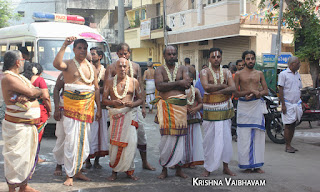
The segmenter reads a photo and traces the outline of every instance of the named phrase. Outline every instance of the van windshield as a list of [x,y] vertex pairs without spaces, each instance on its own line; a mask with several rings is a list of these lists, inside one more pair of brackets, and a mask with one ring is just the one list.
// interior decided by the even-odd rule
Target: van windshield
[[[51,71],[57,71],[57,70],[53,65],[53,61],[60,49],[63,44],[64,40],[48,40],[42,39],[38,41],[38,61],[42,66],[44,70]],[[99,47],[103,50],[105,55],[101,61],[102,64],[106,65],[111,63],[110,53],[108,44],[105,42],[99,42],[87,41],[88,43],[88,50],[89,52],[91,47]],[[64,60],[72,59],[74,56],[74,54],[72,50],[73,48],[73,44],[72,44],[68,46],[64,55]]]

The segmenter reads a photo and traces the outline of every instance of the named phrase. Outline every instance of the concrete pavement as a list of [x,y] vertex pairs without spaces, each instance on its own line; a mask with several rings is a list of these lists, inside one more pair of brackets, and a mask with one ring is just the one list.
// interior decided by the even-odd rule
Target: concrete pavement
[[[266,180],[265,186],[226,186],[225,178],[231,178],[222,174],[222,164],[219,170],[212,173],[208,179],[218,181],[221,179],[223,186],[207,186],[197,187],[192,185],[192,179],[200,176],[203,170],[203,166],[198,166],[194,169],[183,169],[190,178],[184,179],[174,176],[175,170],[169,170],[169,177],[163,180],[156,179],[161,172],[161,168],[158,162],[159,158],[159,151],[158,146],[160,139],[159,129],[157,125],[153,123],[154,115],[147,115],[146,122],[146,131],[148,139],[148,161],[158,169],[155,171],[142,170],[140,154],[137,152],[135,158],[136,166],[135,175],[141,179],[136,181],[129,180],[124,173],[118,173],[118,180],[112,182],[105,180],[111,173],[111,169],[108,165],[108,157],[101,158],[100,161],[103,168],[99,169],[90,168],[85,174],[94,181],[88,182],[80,181],[76,180],[73,187],[67,187],[62,184],[65,179],[65,173],[61,176],[54,176],[53,174],[56,164],[52,154],[52,150],[55,144],[55,138],[44,138],[41,145],[40,156],[48,161],[38,165],[31,181],[29,182],[31,186],[41,191],[49,192],[62,191],[83,191],[88,192],[99,191],[109,191],[114,192],[119,191],[123,192],[130,191],[151,191],[158,192],[181,191],[188,192],[199,191],[203,192],[210,191],[276,191],[287,192],[295,191],[299,192],[304,191],[320,191],[320,165],[319,161],[320,157],[320,127],[313,123],[314,129],[309,129],[306,123],[301,124],[297,131],[296,136],[293,141],[293,146],[299,149],[298,153],[292,154],[284,153],[284,145],[274,144],[266,137],[265,164],[263,168],[266,173],[262,174],[245,174],[238,168],[237,157],[237,143],[233,141],[233,146],[234,152],[233,159],[230,163],[230,169],[237,174],[233,179],[237,180],[254,179]],[[4,156],[0,155],[0,192],[8,190],[4,177],[3,158]],[[2,152],[3,141],[0,136],[0,149]]]

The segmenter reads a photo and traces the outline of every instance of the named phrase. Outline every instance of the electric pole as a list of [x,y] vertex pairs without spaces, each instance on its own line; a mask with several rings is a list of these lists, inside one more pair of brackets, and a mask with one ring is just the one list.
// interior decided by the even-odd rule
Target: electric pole
[[166,47],[168,45],[167,36],[166,25],[167,27],[166,22],[166,0],[163,0],[163,21],[164,35],[164,42]]
[[283,7],[283,0],[280,0],[280,8],[278,20],[278,28],[276,40],[276,53],[275,60],[276,66],[277,68],[279,53],[281,52],[280,48],[281,44],[281,27],[282,23]]
[[119,42],[117,43],[124,43],[124,0],[118,0],[118,40]]

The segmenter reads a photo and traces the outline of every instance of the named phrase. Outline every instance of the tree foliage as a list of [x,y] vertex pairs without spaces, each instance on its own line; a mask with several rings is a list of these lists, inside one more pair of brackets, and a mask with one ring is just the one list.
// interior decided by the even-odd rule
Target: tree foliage
[[[317,78],[319,74],[320,69],[319,65],[320,53],[320,22],[318,13],[317,0],[284,0],[287,6],[283,14],[283,22],[287,28],[293,30],[294,34],[295,48],[296,52],[295,53],[299,58],[308,60],[310,64],[310,71],[312,75],[314,86],[316,86],[317,82]],[[273,7],[279,9],[280,0],[271,0],[270,2]],[[266,6],[266,0],[260,0],[260,7],[262,8]]]
[[0,28],[1,28],[5,27],[9,25],[8,21],[11,19],[19,20],[20,18],[21,17],[17,14],[14,14],[13,11],[12,7],[11,7],[9,2],[6,0],[0,0]]

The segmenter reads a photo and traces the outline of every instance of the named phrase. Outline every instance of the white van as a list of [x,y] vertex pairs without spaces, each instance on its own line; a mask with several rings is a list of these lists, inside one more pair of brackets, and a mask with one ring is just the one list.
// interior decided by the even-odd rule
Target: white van
[[[36,62],[42,64],[43,70],[42,77],[46,80],[50,95],[52,104],[52,108],[54,111],[53,98],[53,91],[57,77],[61,72],[53,67],[53,61],[64,41],[66,37],[71,36],[77,36],[75,37],[86,39],[88,43],[88,52],[91,47],[100,47],[105,52],[105,56],[101,62],[102,64],[107,65],[111,63],[111,58],[109,46],[102,36],[94,29],[84,25],[68,23],[52,22],[36,22],[29,24],[25,24],[8,27],[0,29],[0,61],[2,64],[4,55],[7,50],[17,50],[21,47],[26,47],[30,53],[31,62]],[[73,49],[73,43],[67,49],[63,59],[72,59],[74,56],[72,49]],[[51,117],[48,123],[55,123],[52,117],[53,115],[53,111]],[[2,76],[2,70],[0,73],[0,79]]]

